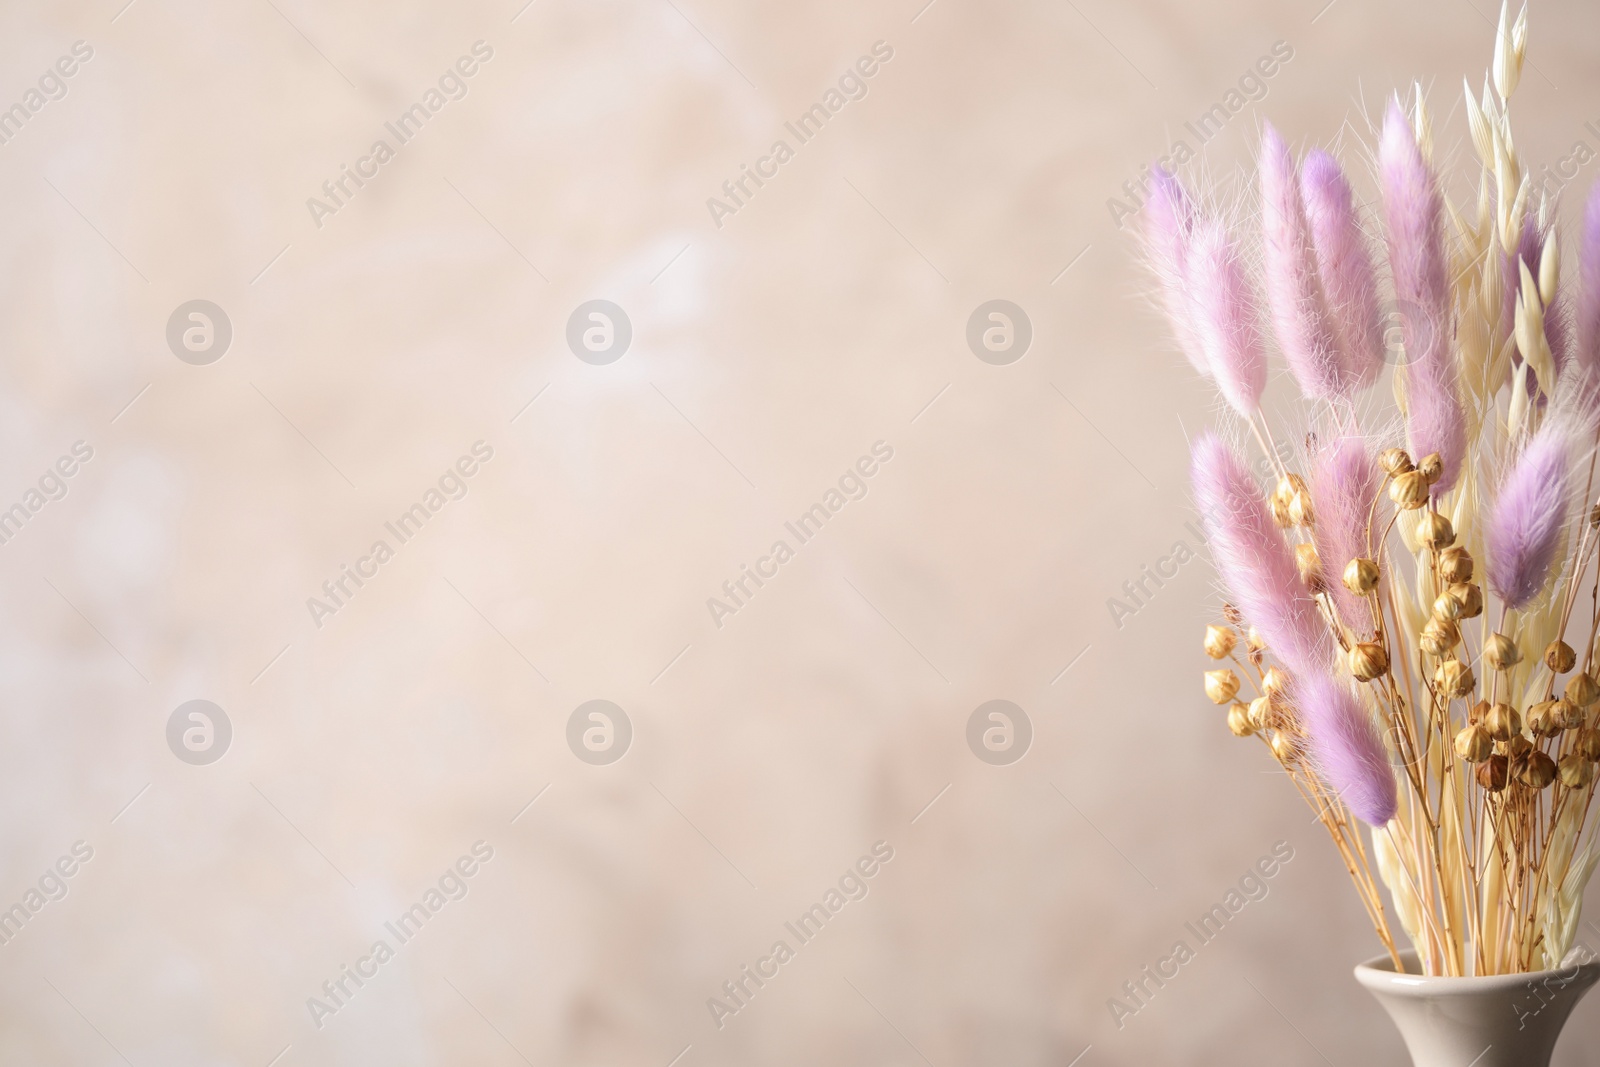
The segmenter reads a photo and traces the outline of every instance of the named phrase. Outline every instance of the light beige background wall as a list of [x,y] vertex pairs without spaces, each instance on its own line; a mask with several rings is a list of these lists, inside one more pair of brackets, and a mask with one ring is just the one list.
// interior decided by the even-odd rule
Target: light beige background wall
[[[0,11],[0,106],[10,106],[80,39],[94,54],[0,152],[0,506],[10,506],[80,439],[94,456],[0,551],[0,907],[10,906],[80,839],[94,855],[0,952],[0,1062],[112,1065],[732,1064],[1400,1064],[1400,1042],[1347,970],[1378,949],[1330,848],[1256,747],[1233,741],[1199,691],[1199,629],[1215,609],[1208,564],[1189,562],[1152,604],[1116,626],[1105,602],[1188,533],[1185,434],[1214,420],[1210,402],[1138,297],[1140,278],[1107,201],[1281,40],[1294,54],[1195,165],[1226,181],[1246,165],[1263,117],[1300,145],[1338,140],[1370,192],[1360,135],[1386,93],[1419,77],[1432,91],[1442,150],[1463,159],[1459,80],[1481,78],[1493,33],[1487,0],[1225,4],[915,0],[744,5],[711,0],[317,4],[300,0],[72,0]],[[1600,138],[1600,19],[1591,3],[1544,0],[1533,10],[1531,67],[1517,101],[1524,159],[1553,162]],[[1120,1029],[1106,1005],[1280,839],[1296,850],[1269,890]],[[718,228],[705,203],[880,40],[894,53],[847,108]],[[894,453],[853,501],[719,629],[705,604],[880,440]],[[480,39],[493,57],[345,206],[316,225],[306,203]],[[879,840],[894,858],[720,1030],[706,1005]],[[453,900],[319,1028],[306,1005],[479,840],[494,852]],[[974,307],[1000,297],[1026,309],[1035,337],[1020,362],[981,363],[962,336]],[[620,762],[591,767],[566,746],[568,716],[596,697],[625,708],[635,736]],[[967,717],[991,698],[1017,702],[1035,731],[1022,761],[992,767],[967,748]],[[563,340],[569,314],[597,297],[624,307],[635,335],[620,361],[588,365]],[[234,733],[223,759],[194,767],[168,750],[168,717],[192,698],[223,707]],[[223,359],[197,367],[168,350],[167,318],[193,298],[220,305],[234,332]],[[469,485],[404,546],[383,530],[479,440],[494,450]],[[314,626],[306,601],[383,537],[398,551],[335,615]],[[1600,999],[1577,1013],[1557,1062],[1599,1064]]]

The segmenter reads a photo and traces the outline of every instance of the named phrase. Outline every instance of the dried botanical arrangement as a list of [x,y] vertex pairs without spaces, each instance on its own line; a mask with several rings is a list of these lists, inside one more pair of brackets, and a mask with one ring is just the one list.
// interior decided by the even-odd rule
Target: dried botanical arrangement
[[[1600,747],[1600,666],[1595,663],[1600,607],[1600,504],[1595,466],[1600,399],[1600,185],[1585,205],[1578,284],[1563,286],[1554,204],[1536,192],[1512,141],[1509,106],[1525,59],[1527,10],[1512,22],[1503,9],[1492,66],[1480,95],[1466,87],[1466,119],[1481,171],[1476,210],[1451,203],[1435,168],[1430,121],[1419,87],[1411,113],[1391,101],[1376,146],[1383,252],[1368,237],[1363,214],[1340,162],[1318,148],[1299,159],[1271,127],[1265,129],[1259,163],[1259,246],[1241,244],[1218,211],[1206,211],[1173,175],[1158,172],[1143,229],[1157,297],[1189,362],[1216,386],[1247,440],[1274,464],[1276,486],[1260,486],[1234,447],[1212,434],[1193,442],[1193,491],[1229,602],[1203,644],[1218,666],[1204,677],[1233,734],[1262,740],[1329,832],[1396,970],[1404,969],[1379,885],[1388,887],[1396,917],[1427,975],[1497,975],[1558,967],[1572,946],[1584,889],[1600,855],[1592,809]],[[1268,326],[1304,400],[1303,475],[1283,462],[1261,401],[1267,378]],[[1403,355],[1389,359],[1380,267],[1385,259]],[[1367,391],[1387,377],[1396,407],[1381,406]]]

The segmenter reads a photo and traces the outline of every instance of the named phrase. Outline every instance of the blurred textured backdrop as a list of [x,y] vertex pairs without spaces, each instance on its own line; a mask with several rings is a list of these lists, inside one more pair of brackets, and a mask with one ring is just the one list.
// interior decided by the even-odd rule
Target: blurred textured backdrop
[[[1257,747],[1233,741],[1197,683],[1214,579],[1189,525],[1185,436],[1213,419],[1209,401],[1142,302],[1126,224],[1144,165],[1185,142],[1189,171],[1237,182],[1266,116],[1296,144],[1335,143],[1370,195],[1366,116],[1414,78],[1430,90],[1441,156],[1465,159],[1460,79],[1482,80],[1494,32],[1488,0],[1159,3],[909,1],[792,5],[673,0],[317,4],[303,0],[67,0],[0,10],[0,109],[0,281],[0,509],[18,504],[0,547],[0,908],[23,905],[0,947],[0,1062],[151,1065],[520,1064],[1401,1064],[1400,1041],[1348,968],[1379,950],[1331,849]],[[1516,119],[1523,159],[1586,184],[1600,173],[1600,18],[1590,0],[1539,1]],[[1292,856],[1210,944],[1186,930],[1274,848]],[[1182,938],[1196,954],[1130,1018],[1107,1006]],[[1598,997],[1570,1023],[1558,1064],[1597,1064]],[[1009,300],[1012,335],[971,347],[968,320],[988,300]],[[1011,735],[968,744],[974,708],[1012,701]],[[1162,559],[1170,576],[1130,614],[1107,604]],[[788,928],[820,902],[827,925]]]

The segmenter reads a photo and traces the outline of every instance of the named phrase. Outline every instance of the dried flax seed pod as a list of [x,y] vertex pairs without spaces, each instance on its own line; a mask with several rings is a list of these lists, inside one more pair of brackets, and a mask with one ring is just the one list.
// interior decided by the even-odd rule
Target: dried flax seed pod
[[1294,494],[1288,506],[1288,515],[1293,525],[1309,527],[1315,524],[1315,513],[1309,493],[1302,491]]
[[1443,660],[1436,669],[1434,679],[1436,688],[1448,699],[1468,695],[1476,685],[1476,680],[1470,666],[1452,658]]
[[1271,747],[1276,758],[1283,763],[1289,763],[1295,760],[1299,754],[1299,748],[1294,739],[1287,732],[1279,731],[1273,737],[1271,741]]
[[1230,731],[1236,737],[1247,737],[1255,732],[1250,719],[1249,708],[1243,703],[1234,702],[1230,707],[1227,716],[1227,724]]
[[1478,764],[1475,775],[1480,786],[1490,792],[1498,793],[1506,787],[1508,776],[1508,761],[1505,756],[1496,754],[1490,756]]
[[1379,454],[1378,461],[1381,468],[1388,474],[1396,476],[1412,471],[1414,467],[1411,457],[1403,448],[1388,448]]
[[1454,741],[1454,748],[1459,757],[1470,763],[1481,763],[1492,755],[1493,742],[1485,728],[1479,724],[1471,724],[1459,731]]
[[1411,471],[1397,476],[1390,482],[1388,492],[1391,499],[1396,505],[1406,510],[1413,510],[1421,508],[1427,503],[1429,495],[1429,485],[1425,478],[1418,471]]
[[1439,480],[1443,472],[1443,462],[1439,453],[1431,453],[1423,458],[1417,465],[1416,469],[1424,478],[1430,486]]
[[1558,767],[1559,776],[1563,785],[1573,789],[1585,788],[1593,781],[1595,772],[1594,765],[1575,752],[1562,757]]
[[1556,712],[1560,719],[1564,729],[1579,729],[1584,725],[1586,716],[1584,710],[1570,701],[1563,698],[1556,701]]
[[1574,751],[1590,762],[1600,762],[1600,731],[1589,726],[1578,731]]
[[1262,731],[1274,725],[1275,719],[1271,698],[1263,696],[1256,698],[1249,703],[1247,713],[1250,724],[1255,731]]
[[1522,661],[1521,653],[1514,641],[1501,633],[1493,633],[1484,643],[1483,658],[1494,670],[1507,670]]
[[1479,616],[1483,610],[1483,601],[1481,588],[1477,584],[1467,583],[1452,584],[1446,593],[1460,605],[1459,618],[1469,619]]
[[1455,540],[1455,531],[1449,519],[1437,512],[1430,511],[1425,514],[1419,523],[1417,531],[1418,540],[1427,547],[1437,550],[1450,546]]
[[1205,672],[1205,690],[1209,698],[1218,705],[1229,703],[1239,691],[1241,681],[1231,668]]
[[1290,528],[1301,524],[1302,512],[1295,509],[1295,501],[1308,492],[1306,484],[1300,474],[1287,473],[1281,477],[1269,499],[1270,509],[1276,524],[1284,528]]
[[1523,784],[1534,790],[1541,790],[1549,786],[1557,775],[1557,766],[1554,760],[1544,752],[1535,750],[1529,753],[1519,766],[1517,778]]
[[1321,562],[1315,545],[1309,542],[1295,545],[1295,556],[1296,566],[1301,579],[1314,592],[1320,592],[1325,585],[1321,570]]
[[1586,709],[1600,700],[1600,686],[1591,675],[1581,671],[1570,678],[1564,690],[1566,699],[1581,708]]
[[1563,674],[1569,672],[1575,666],[1576,658],[1574,650],[1563,641],[1558,639],[1552,642],[1545,651],[1543,659],[1547,667],[1555,674]]
[[1526,717],[1526,724],[1529,731],[1540,737],[1551,737],[1560,733],[1564,728],[1561,711],[1556,700],[1546,700],[1535,704],[1529,708]]
[[1389,669],[1389,657],[1383,645],[1376,642],[1364,642],[1354,645],[1348,656],[1348,665],[1351,672],[1359,681],[1368,682],[1387,673]]
[[1472,579],[1474,561],[1466,548],[1461,546],[1453,546],[1440,553],[1438,562],[1441,576],[1445,581],[1452,583],[1465,583]]
[[1204,646],[1207,655],[1211,658],[1220,660],[1231,654],[1236,644],[1237,638],[1234,630],[1229,627],[1211,624],[1206,627]]
[[1295,496],[1306,493],[1308,489],[1307,483],[1300,475],[1290,472],[1281,476],[1275,488],[1274,496],[1282,500],[1286,509]]
[[1446,657],[1460,640],[1459,629],[1453,621],[1434,618],[1425,626],[1419,639],[1419,643],[1424,650],[1437,657]]
[[1344,585],[1351,593],[1362,596],[1369,594],[1377,587],[1380,577],[1379,570],[1375,562],[1369,559],[1357,557],[1349,561],[1343,573],[1342,580]]
[[1484,725],[1493,739],[1502,742],[1509,742],[1513,737],[1520,736],[1521,728],[1521,719],[1516,710],[1509,704],[1501,702],[1491,706],[1484,719]]

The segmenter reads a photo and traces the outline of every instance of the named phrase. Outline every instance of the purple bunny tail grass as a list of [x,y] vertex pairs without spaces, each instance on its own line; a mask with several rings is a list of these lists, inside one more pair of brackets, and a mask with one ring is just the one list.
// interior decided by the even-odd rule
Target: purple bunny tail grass
[[1197,336],[1209,368],[1225,400],[1244,418],[1249,419],[1256,411],[1266,383],[1266,362],[1259,331],[1257,308],[1237,245],[1219,220],[1204,220],[1196,222],[1187,262],[1191,304]]
[[1576,429],[1573,418],[1553,413],[1522,449],[1507,472],[1489,509],[1483,526],[1487,550],[1485,563],[1489,588],[1510,609],[1521,609],[1535,598],[1547,582],[1571,508],[1571,457]]
[[1406,355],[1405,382],[1408,445],[1416,459],[1438,452],[1443,462],[1443,473],[1432,489],[1443,494],[1455,485],[1466,449],[1465,421],[1458,392],[1457,371],[1451,350],[1452,320],[1442,220],[1442,202],[1433,172],[1423,158],[1412,129],[1397,100],[1392,100],[1384,121],[1379,158],[1388,236],[1387,243]]
[[1575,330],[1575,346],[1572,354],[1574,362],[1592,378],[1600,379],[1600,180],[1592,188],[1585,207],[1579,253],[1580,273]]
[[1250,624],[1259,630],[1271,651],[1291,672],[1326,671],[1333,653],[1332,640],[1312,597],[1300,579],[1292,552],[1270,514],[1265,501],[1249,471],[1232,450],[1217,437],[1207,432],[1194,444],[1191,473],[1196,504],[1202,515],[1214,561],[1227,590]]
[[1294,678],[1290,696],[1310,741],[1310,755],[1320,774],[1357,816],[1373,827],[1385,826],[1397,811],[1397,792],[1393,768],[1371,714],[1348,683],[1322,671]]
[[1351,559],[1368,556],[1366,537],[1368,515],[1379,489],[1375,465],[1362,438],[1344,437],[1324,448],[1313,460],[1310,482],[1311,497],[1316,509],[1314,539],[1330,595],[1342,623],[1361,639],[1375,632],[1369,600],[1348,591],[1341,579],[1344,569]]
[[1352,190],[1339,163],[1321,148],[1310,151],[1301,168],[1301,190],[1327,305],[1340,344],[1343,373],[1348,387],[1355,391],[1372,385],[1383,368],[1385,352],[1376,276],[1369,248],[1356,210]]
[[1156,277],[1162,305],[1181,350],[1200,375],[1210,377],[1211,371],[1197,334],[1188,292],[1186,261],[1196,215],[1192,201],[1187,192],[1173,175],[1157,165],[1151,171],[1153,189],[1145,206],[1144,243],[1149,264]]
[[1260,168],[1263,227],[1263,263],[1268,304],[1277,339],[1301,391],[1307,396],[1329,400],[1349,394],[1335,336],[1316,269],[1315,252],[1290,149],[1270,124],[1264,127]]

